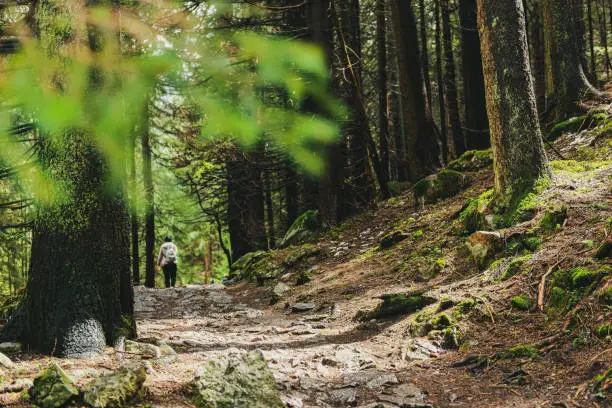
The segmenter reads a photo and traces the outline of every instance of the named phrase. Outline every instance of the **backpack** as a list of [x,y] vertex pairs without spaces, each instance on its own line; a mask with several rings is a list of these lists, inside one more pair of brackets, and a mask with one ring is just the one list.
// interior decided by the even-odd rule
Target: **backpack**
[[165,258],[167,262],[172,264],[176,263],[177,259],[176,248],[174,245],[169,245],[166,251]]

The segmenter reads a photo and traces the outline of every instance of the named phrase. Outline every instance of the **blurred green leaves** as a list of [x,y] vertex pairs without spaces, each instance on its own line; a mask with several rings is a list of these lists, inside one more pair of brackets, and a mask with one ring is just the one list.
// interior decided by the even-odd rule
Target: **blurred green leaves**
[[[328,85],[329,75],[323,51],[313,45],[246,32],[235,32],[228,36],[212,34],[211,17],[184,12],[175,4],[159,2],[132,3],[122,7],[84,9],[84,15],[73,14],[67,19],[72,0],[55,1],[42,1],[37,16],[39,35],[35,38],[25,36],[22,30],[23,46],[20,55],[8,57],[0,81],[0,141],[5,147],[0,152],[0,158],[18,167],[26,148],[10,134],[12,113],[18,112],[33,118],[37,128],[37,135],[61,144],[68,129],[79,129],[90,135],[95,145],[106,157],[114,182],[123,182],[129,153],[129,140],[142,124],[142,117],[154,91],[162,89],[187,101],[198,111],[202,137],[230,139],[248,147],[264,138],[282,149],[309,173],[322,173],[324,166],[319,154],[321,145],[333,143],[339,131],[337,122],[345,116],[344,107],[330,95]],[[33,163],[19,176],[30,185],[34,197],[44,201],[53,201],[55,187],[39,163]],[[265,97],[266,89],[283,92],[287,100],[284,105]],[[319,115],[300,111],[305,99],[317,105]],[[89,33],[87,42],[78,34],[85,31]]]

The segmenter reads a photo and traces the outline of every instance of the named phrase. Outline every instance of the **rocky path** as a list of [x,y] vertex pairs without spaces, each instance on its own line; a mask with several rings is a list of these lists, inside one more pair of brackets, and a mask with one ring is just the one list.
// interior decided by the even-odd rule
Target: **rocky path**
[[[148,381],[151,403],[158,407],[190,406],[184,394],[184,386],[193,376],[200,364],[214,356],[261,350],[271,369],[288,407],[428,407],[427,395],[408,378],[400,373],[407,364],[396,354],[396,348],[366,330],[356,330],[354,325],[347,325],[337,307],[324,310],[297,312],[290,309],[285,314],[252,307],[233,300],[232,295],[220,285],[191,285],[186,287],[156,290],[138,288],[136,292],[136,309],[140,338],[160,338],[179,352],[177,361],[167,364],[153,366]],[[423,344],[416,358],[423,358],[428,353],[437,351],[432,344]],[[312,305],[305,304],[297,307],[307,309]]]

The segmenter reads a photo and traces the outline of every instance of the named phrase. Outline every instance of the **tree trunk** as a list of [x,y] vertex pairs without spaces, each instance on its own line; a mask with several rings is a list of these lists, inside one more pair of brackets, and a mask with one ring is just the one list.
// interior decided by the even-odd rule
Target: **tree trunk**
[[208,283],[212,277],[213,273],[213,241],[209,238],[206,242],[205,246],[204,263],[204,283]]
[[438,89],[440,124],[442,151],[442,159],[445,164],[450,156],[448,141],[448,136],[446,116],[446,105],[444,87],[444,78],[442,62],[443,59],[442,48],[440,7],[439,6],[440,0],[435,0],[435,37],[436,59],[436,65]]
[[[387,49],[386,45],[387,37],[386,33],[385,0],[377,0],[376,6],[377,18],[377,25],[376,36],[377,42],[378,92],[379,96],[378,107],[378,118],[380,158],[381,164],[380,164],[384,179],[388,182],[390,178],[389,144],[388,93],[387,62]],[[424,59],[424,65],[428,63]]]
[[601,9],[602,9],[600,14],[601,24],[601,28],[600,33],[601,43],[604,50],[604,70],[606,74],[606,79],[610,80],[610,57],[608,49],[607,36],[607,24],[606,20],[607,18],[606,7],[602,0]]
[[551,100],[554,105],[553,121],[557,122],[568,118],[581,111],[577,103],[588,95],[597,95],[598,93],[586,79],[580,60],[573,14],[572,0],[543,0],[544,34],[546,53],[547,99]]
[[478,0],[478,23],[481,41],[488,115],[490,123],[494,162],[496,202],[501,209],[511,208],[522,195],[538,178],[550,176],[550,172],[541,135],[530,69],[523,7],[521,0]]
[[149,117],[148,106],[143,111],[143,119],[141,133],[141,138],[144,190],[145,188],[145,286],[151,288],[155,287],[155,269],[156,265],[155,240],[155,220],[154,197],[154,191],[152,169],[152,156],[149,126]]
[[274,218],[274,214],[272,195],[272,185],[270,173],[270,169],[265,169],[264,172],[265,202],[266,210],[267,232],[268,238],[268,248],[273,250],[276,246],[275,237]]
[[[419,0],[420,24],[421,55],[422,59],[422,66],[424,78],[425,88],[425,92],[429,109],[432,107],[432,102],[430,74],[428,53],[427,38],[427,26],[425,12],[425,0]],[[377,1],[382,1],[384,11],[384,1],[380,0]]]
[[130,156],[130,186],[132,198],[132,203],[130,211],[131,219],[131,248],[132,270],[133,285],[140,285],[140,277],[139,230],[139,226],[136,202],[137,189],[136,166],[136,144],[137,136],[135,132],[131,135]]
[[593,27],[592,4],[592,0],[587,0],[587,14],[588,24],[589,38],[590,60],[590,74],[593,81],[593,86],[598,86],[598,77],[596,67],[596,56],[594,48],[594,31]]
[[541,0],[535,0],[533,9],[531,29],[534,55],[533,56],[534,65],[535,92],[538,111],[540,114],[546,110],[546,86],[545,55],[543,35],[542,24],[542,15]]
[[406,134],[406,154],[410,180],[415,181],[429,172],[435,171],[439,164],[439,150],[434,126],[425,99],[423,83],[423,77],[420,65],[413,62],[420,61],[418,46],[418,39],[416,22],[412,7],[412,1],[404,0],[391,0],[392,7],[393,25],[395,32],[396,46],[398,61],[400,90],[402,98],[402,109],[403,123]]
[[285,208],[287,220],[287,228],[289,228],[297,218],[299,216],[298,211],[298,175],[294,167],[294,165],[291,161],[287,160],[284,167],[285,169],[285,178],[284,182],[285,186],[284,192],[285,198]]
[[573,10],[577,40],[578,52],[581,64],[585,69],[588,65],[586,51],[585,33],[586,31],[585,25],[584,10],[584,0],[573,0]]
[[453,40],[451,30],[450,19],[449,0],[440,0],[443,26],[443,36],[445,67],[445,82],[448,119],[453,139],[454,151],[456,158],[466,151],[466,145],[462,129],[459,115],[458,98],[454,57],[453,48]]
[[487,114],[481,52],[477,24],[477,17],[476,0],[460,0],[459,9],[462,43],[462,66],[466,130],[465,135],[467,149],[485,149],[490,147],[489,126]]

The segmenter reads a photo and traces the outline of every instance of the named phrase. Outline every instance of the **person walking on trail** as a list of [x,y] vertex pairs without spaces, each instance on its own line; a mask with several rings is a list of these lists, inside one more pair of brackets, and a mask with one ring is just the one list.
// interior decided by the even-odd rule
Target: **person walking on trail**
[[165,286],[166,288],[175,287],[177,271],[177,257],[178,251],[176,245],[172,242],[172,238],[169,236],[165,236],[165,243],[161,246],[157,263],[162,269],[164,274]]

